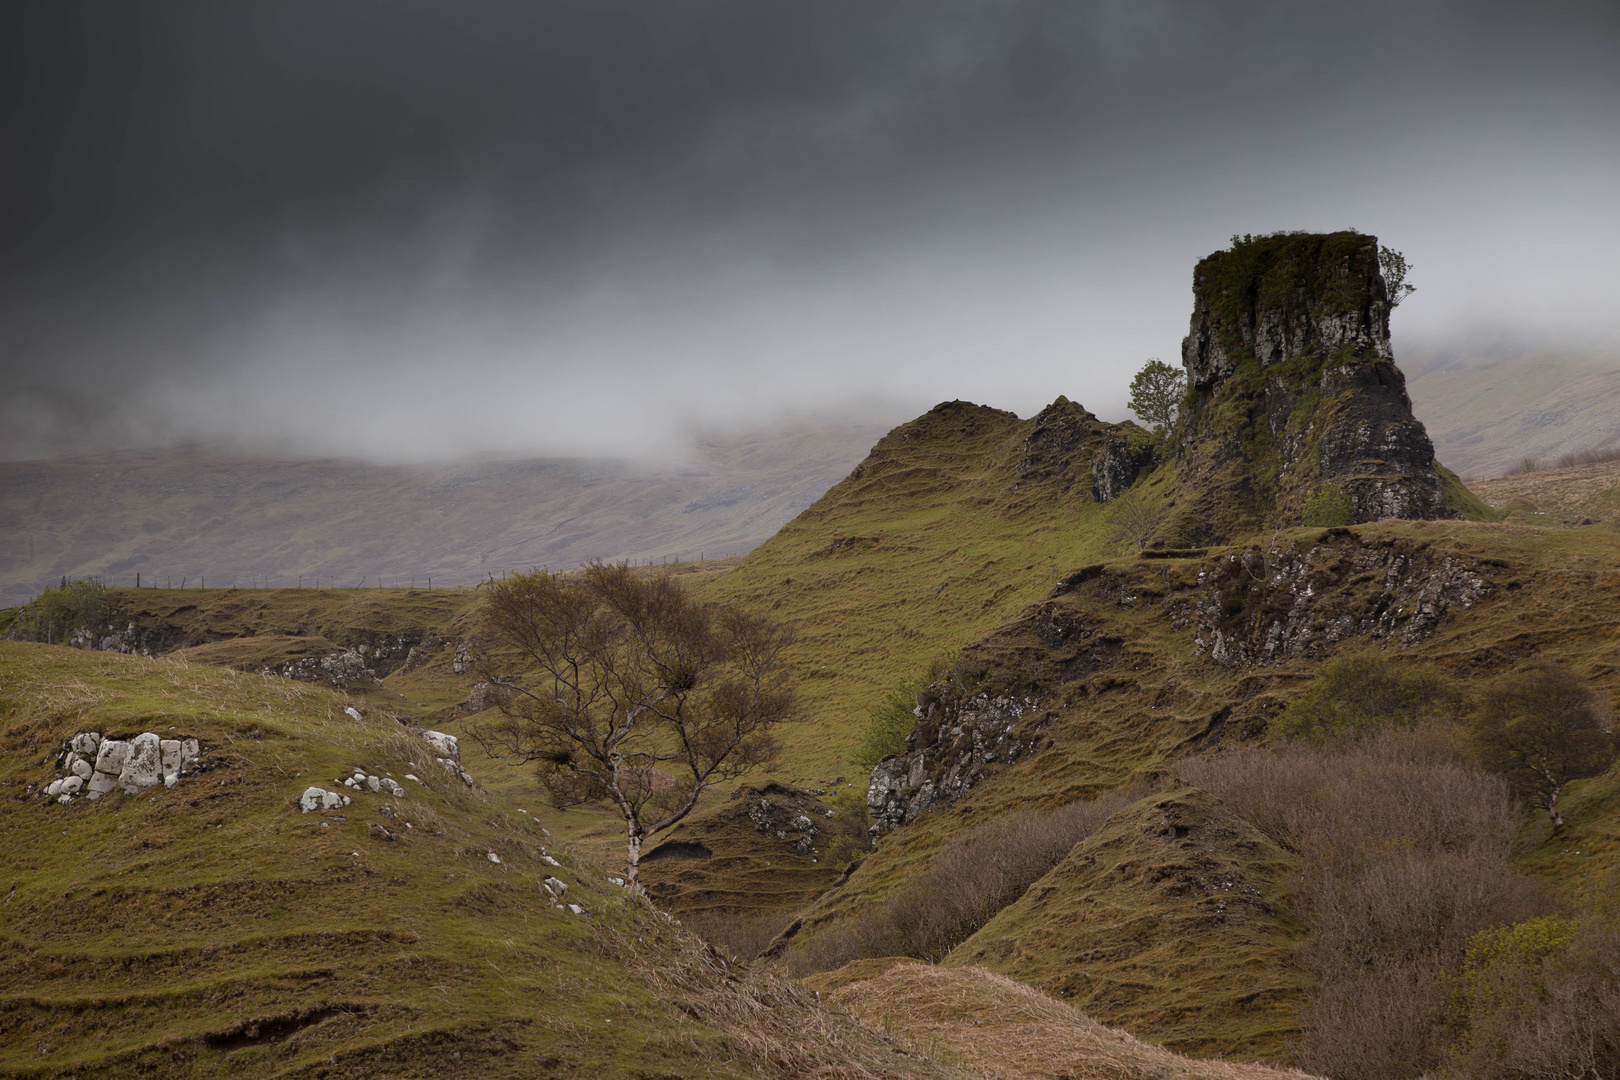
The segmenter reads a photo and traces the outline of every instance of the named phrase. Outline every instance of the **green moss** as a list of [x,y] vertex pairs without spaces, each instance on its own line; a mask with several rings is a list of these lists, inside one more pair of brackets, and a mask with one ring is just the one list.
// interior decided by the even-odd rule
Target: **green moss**
[[1489,522],[1504,520],[1506,512],[1493,508],[1471,492],[1457,475],[1436,461],[1435,470],[1440,479],[1446,507],[1456,512],[1465,520]]

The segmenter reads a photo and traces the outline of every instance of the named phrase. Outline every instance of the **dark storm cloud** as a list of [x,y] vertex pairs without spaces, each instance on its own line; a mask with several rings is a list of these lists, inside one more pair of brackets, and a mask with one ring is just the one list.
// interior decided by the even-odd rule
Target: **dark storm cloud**
[[1609,256],[1620,236],[1612,184],[1620,158],[1620,16],[1612,5],[835,2],[94,4],[55,2],[7,7],[0,30],[5,101],[0,248],[1,453],[14,457],[77,445],[201,438],[384,455],[527,447],[636,448],[693,424],[873,395],[919,405],[959,394],[1027,410],[1061,392],[1117,412],[1129,372],[1146,354],[1172,355],[1183,330],[1191,262],[1239,231],[1357,226],[1408,250],[1422,290],[1400,316],[1431,337],[1483,310],[1564,330],[1592,328],[1618,281]]

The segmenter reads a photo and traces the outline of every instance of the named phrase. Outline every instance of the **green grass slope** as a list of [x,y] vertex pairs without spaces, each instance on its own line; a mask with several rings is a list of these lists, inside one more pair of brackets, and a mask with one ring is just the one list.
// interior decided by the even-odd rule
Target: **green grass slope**
[[[1388,615],[1390,631],[1376,642],[1359,632],[1344,640],[1381,645],[1465,679],[1483,677],[1527,659],[1567,662],[1614,697],[1620,694],[1616,647],[1620,637],[1620,535],[1602,528],[1554,529],[1503,523],[1386,521],[1343,530],[1290,530],[1187,558],[1124,558],[1090,567],[964,652],[959,670],[969,690],[1038,699],[1017,734],[1035,747],[1014,765],[996,767],[959,802],[943,802],[886,837],[842,886],[802,913],[788,955],[813,960],[818,937],[848,926],[927,868],[956,835],[1012,811],[1050,808],[1140,778],[1173,777],[1176,760],[1237,739],[1254,738],[1338,647],[1327,631],[1346,617],[1369,627]],[[1143,963],[1129,995],[1087,998],[1086,1010],[1103,1023],[1122,1024],[1147,1039],[1167,1033],[1183,1046],[1233,1055],[1274,1057],[1289,1032],[1286,988],[1299,985],[1276,926],[1258,936],[1220,925],[1179,941],[1176,961]],[[1019,924],[1020,949],[1006,953],[1003,970],[1043,986],[1060,971],[1107,985],[1109,957],[1096,958],[1083,934],[1060,930],[1067,913],[1049,925]],[[1070,875],[1065,903],[1078,912],[1091,902],[1150,910],[1155,902],[1150,881],[1082,882]],[[1243,999],[1191,1001],[1187,978],[1225,969],[1244,972],[1240,982],[1271,994],[1259,1028]],[[1412,623],[1463,567],[1487,583],[1474,601],[1454,604],[1433,622]],[[1201,624],[1220,629],[1232,650],[1250,649],[1262,661],[1222,663],[1195,646]],[[1590,781],[1586,798],[1595,848],[1614,825],[1600,784]],[[1305,611],[1291,633],[1307,647],[1263,659],[1271,626]]]
[[[948,1075],[923,1063],[898,1067],[880,1041],[813,1008],[780,983],[747,982],[654,912],[609,883],[598,867],[548,843],[538,823],[438,768],[423,741],[392,720],[352,720],[338,693],[197,664],[0,642],[0,932],[0,1076],[346,1077],[749,1076],[824,1071],[829,1075]],[[202,768],[173,787],[62,805],[40,796],[64,740],[86,729],[122,736],[147,731],[202,740]],[[343,810],[302,813],[297,797],[357,767],[398,779],[406,795],[357,793]],[[547,875],[561,879],[585,916],[555,908],[541,886]]]

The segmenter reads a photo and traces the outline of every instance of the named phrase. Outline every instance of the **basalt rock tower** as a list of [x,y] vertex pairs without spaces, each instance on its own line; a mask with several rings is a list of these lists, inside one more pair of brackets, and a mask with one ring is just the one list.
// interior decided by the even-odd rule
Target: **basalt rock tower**
[[1158,541],[1173,546],[1219,542],[1272,525],[1301,525],[1312,499],[1336,501],[1354,522],[1391,518],[1453,518],[1460,484],[1434,461],[1432,442],[1411,410],[1403,375],[1393,362],[1389,332],[1389,304],[1375,237],[1347,231],[1329,234],[1284,234],[1244,238],[1200,261],[1194,271],[1194,308],[1182,355],[1190,389],[1166,455],[1173,457],[1176,479]]

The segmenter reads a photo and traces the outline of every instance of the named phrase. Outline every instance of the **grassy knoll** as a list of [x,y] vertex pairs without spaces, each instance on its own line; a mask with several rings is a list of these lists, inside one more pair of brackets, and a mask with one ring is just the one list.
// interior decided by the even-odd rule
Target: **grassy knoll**
[[[548,845],[539,823],[439,770],[422,742],[390,719],[353,721],[337,692],[170,659],[153,659],[0,642],[0,886],[0,1075],[169,1076],[743,1076],[826,1067],[831,1076],[888,1052],[875,1039],[810,1007],[780,983],[737,981],[682,932],[608,883],[594,864]],[[126,736],[145,730],[200,738],[203,769],[168,790],[61,805],[37,796],[64,739],[84,729]],[[301,813],[297,796],[357,766],[396,778],[408,789],[402,799],[364,793],[340,811]],[[588,916],[558,910],[545,901],[540,881],[559,876]],[[880,1070],[879,1075],[948,1075],[918,1066]]]

